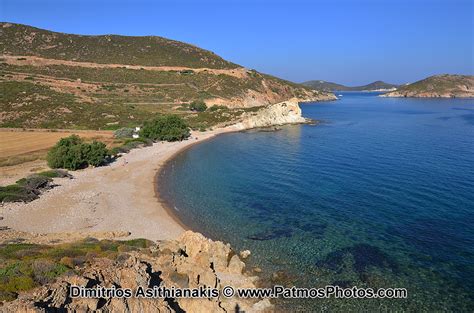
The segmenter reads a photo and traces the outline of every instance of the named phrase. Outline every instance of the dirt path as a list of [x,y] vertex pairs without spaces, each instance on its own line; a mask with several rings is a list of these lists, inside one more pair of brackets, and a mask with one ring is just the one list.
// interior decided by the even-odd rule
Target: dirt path
[[66,60],[50,59],[33,56],[22,56],[0,55],[0,58],[4,59],[4,62],[14,65],[44,66],[53,65],[61,65],[94,68],[121,68],[138,70],[161,71],[182,71],[205,72],[209,74],[218,75],[223,74],[240,78],[248,77],[247,71],[245,68],[225,69],[201,68],[195,68],[172,66],[145,66],[121,64],[107,64],[87,62],[68,61]]

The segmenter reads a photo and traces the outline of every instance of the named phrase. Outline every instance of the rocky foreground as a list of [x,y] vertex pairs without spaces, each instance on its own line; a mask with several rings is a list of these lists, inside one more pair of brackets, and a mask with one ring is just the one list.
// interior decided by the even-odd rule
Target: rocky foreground
[[437,75],[400,87],[396,90],[382,95],[382,97],[405,97],[428,98],[474,98],[474,76],[464,75],[449,75]]
[[[0,312],[40,312],[62,310],[82,312],[91,312],[97,310],[115,312],[237,312],[241,310],[248,312],[268,312],[273,310],[269,300],[253,300],[233,298],[226,298],[220,295],[216,298],[195,299],[175,298],[158,298],[148,299],[126,298],[71,298],[69,294],[71,286],[79,286],[91,288],[104,287],[128,288],[135,290],[140,287],[145,288],[161,287],[192,288],[215,288],[220,289],[227,285],[237,288],[254,288],[258,278],[249,276],[245,272],[245,264],[230,246],[218,241],[212,241],[197,233],[187,231],[176,240],[159,241],[146,251],[123,252],[114,260],[106,258],[98,258],[84,268],[76,267],[76,273],[61,277],[54,282],[22,294],[15,300],[0,307]],[[241,253],[242,258],[248,257],[249,252]]]

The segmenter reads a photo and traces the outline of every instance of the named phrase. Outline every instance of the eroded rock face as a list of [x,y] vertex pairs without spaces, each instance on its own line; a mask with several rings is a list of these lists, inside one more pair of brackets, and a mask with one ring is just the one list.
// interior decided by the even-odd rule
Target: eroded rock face
[[187,231],[177,240],[160,242],[148,251],[123,253],[115,260],[99,258],[84,269],[78,269],[79,274],[60,278],[56,281],[19,296],[19,298],[0,307],[1,312],[40,312],[58,310],[89,312],[100,310],[107,312],[234,312],[238,308],[246,312],[269,312],[273,310],[269,300],[226,298],[221,295],[217,298],[202,299],[168,298],[164,299],[158,298],[149,299],[129,298],[71,298],[69,293],[71,286],[118,288],[128,288],[135,290],[139,287],[147,288],[160,287],[192,288],[207,287],[220,289],[227,285],[237,288],[255,288],[256,277],[244,275],[245,265],[228,244],[212,241],[197,233]]
[[249,112],[244,114],[241,122],[237,124],[237,128],[245,129],[287,124],[305,123],[306,119],[302,117],[301,108],[299,107],[297,99],[291,99],[291,100],[278,103],[265,107],[256,112]]

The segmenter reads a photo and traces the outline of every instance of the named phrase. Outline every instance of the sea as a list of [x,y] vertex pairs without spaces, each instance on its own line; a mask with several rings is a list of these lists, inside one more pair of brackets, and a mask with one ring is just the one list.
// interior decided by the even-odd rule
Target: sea
[[261,287],[277,285],[302,288],[324,288],[329,285],[344,288],[406,288],[406,299],[353,299],[347,298],[281,299],[271,300],[283,311],[301,312],[320,311],[443,311],[474,312],[474,99],[440,99],[382,98],[379,93],[361,92],[345,92],[335,101],[300,104],[304,116],[318,121],[313,125],[290,125],[272,129],[258,129],[221,135],[185,150],[168,163],[159,175],[158,183],[162,199],[188,227],[213,239],[230,243],[235,250],[251,250],[247,263],[247,272],[261,277]]

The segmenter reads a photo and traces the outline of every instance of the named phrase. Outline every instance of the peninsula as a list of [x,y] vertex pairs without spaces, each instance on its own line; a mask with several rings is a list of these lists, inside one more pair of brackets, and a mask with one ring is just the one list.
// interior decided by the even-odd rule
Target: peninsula
[[381,95],[383,97],[405,97],[428,98],[470,98],[474,97],[474,76],[468,75],[454,75],[445,74],[441,75],[431,76],[422,80],[399,87],[397,90]]

